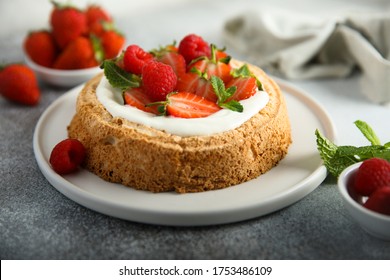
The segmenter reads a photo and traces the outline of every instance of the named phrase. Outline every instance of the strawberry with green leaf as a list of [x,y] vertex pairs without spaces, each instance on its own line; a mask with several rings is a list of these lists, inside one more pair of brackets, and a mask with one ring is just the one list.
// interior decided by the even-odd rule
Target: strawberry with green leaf
[[198,69],[201,73],[207,73],[208,77],[216,76],[222,79],[225,84],[232,78],[230,74],[232,68],[229,63],[231,58],[229,55],[225,57],[217,59],[217,49],[215,45],[211,44],[211,57],[203,56],[198,58],[193,61],[187,66],[190,71],[194,68]]
[[254,95],[258,90],[262,90],[262,86],[261,82],[257,79],[255,75],[253,75],[249,69],[247,64],[245,64],[239,68],[232,71],[232,75],[233,79],[232,79],[227,83],[226,87],[230,87],[235,86],[237,89],[235,93],[228,100],[243,100],[248,98]]

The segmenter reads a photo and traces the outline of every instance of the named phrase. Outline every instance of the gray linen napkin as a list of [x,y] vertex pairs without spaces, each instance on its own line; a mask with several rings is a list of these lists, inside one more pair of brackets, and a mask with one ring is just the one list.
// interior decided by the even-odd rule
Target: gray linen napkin
[[269,12],[265,11],[257,12],[252,11],[231,19],[225,24],[224,33],[224,38],[229,48],[233,48],[247,56],[253,62],[271,72],[280,74],[291,79],[303,79],[327,77],[347,77],[357,66],[362,72],[361,87],[364,94],[371,100],[378,103],[385,103],[390,102],[390,14],[354,14],[323,19],[318,18],[308,15],[301,15],[279,11]]

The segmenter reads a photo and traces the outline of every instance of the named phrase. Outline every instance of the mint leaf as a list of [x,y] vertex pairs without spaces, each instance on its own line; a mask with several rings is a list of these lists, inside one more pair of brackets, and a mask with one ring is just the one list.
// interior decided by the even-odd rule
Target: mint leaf
[[321,134],[319,130],[317,129],[316,128],[315,134],[317,138],[316,143],[317,141],[317,148],[320,154],[320,156],[324,162],[324,165],[327,167],[328,171],[334,175],[338,173],[337,169],[333,169],[333,165],[332,162],[335,157],[336,151],[337,153],[338,146],[333,143]]
[[218,77],[216,76],[212,76],[210,79],[210,81],[214,91],[218,98],[218,103],[222,103],[226,101],[229,97],[233,95],[235,91],[231,90],[227,91],[225,88],[224,82]]
[[220,104],[220,107],[232,110],[232,111],[241,112],[239,113],[243,112],[243,108],[242,103],[241,105],[238,101],[232,100],[231,101]]
[[370,141],[372,145],[359,147],[351,146],[337,146],[321,134],[318,129],[315,131],[317,147],[324,164],[328,170],[333,176],[338,177],[344,169],[353,164],[373,157],[382,158],[390,161],[390,142],[384,145],[376,144],[380,142],[376,135],[369,125],[361,121],[356,121],[355,123],[360,130],[364,135]]
[[233,78],[244,77],[251,77],[252,75],[251,71],[249,69],[247,64],[245,64],[238,68],[234,69],[231,74]]
[[366,122],[359,120],[358,120],[354,122],[354,123],[367,139],[369,142],[370,140],[371,145],[381,145],[380,141],[376,134],[373,130]]
[[110,60],[106,60],[101,64],[100,68],[104,69],[104,73],[107,78],[109,82],[114,88],[118,88],[124,91],[125,90],[129,88],[134,88],[139,87],[141,82],[141,78],[136,75],[127,72],[118,66],[114,61]]
[[232,110],[233,111],[239,112],[243,112],[243,107],[239,102],[234,100],[228,101],[227,100],[236,92],[237,88],[236,86],[229,87],[228,89],[225,88],[225,84],[224,83],[220,78],[216,76],[211,76],[210,81],[214,91],[218,98],[217,103],[220,107]]

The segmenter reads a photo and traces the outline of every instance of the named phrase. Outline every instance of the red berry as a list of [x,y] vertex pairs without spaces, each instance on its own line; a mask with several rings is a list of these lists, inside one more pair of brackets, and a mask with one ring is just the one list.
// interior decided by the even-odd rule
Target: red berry
[[186,64],[185,60],[183,56],[176,52],[170,51],[168,51],[155,59],[158,61],[166,64],[171,66],[178,77],[186,73]]
[[204,42],[203,38],[197,35],[193,34],[189,34],[182,39],[179,45],[179,52],[185,59],[187,64],[188,64],[193,60],[201,56],[211,57],[210,56],[211,54],[211,50],[209,45],[205,40]]
[[122,49],[124,45],[125,41],[125,37],[121,34],[115,31],[111,30],[102,33],[100,39],[101,39],[101,43],[104,51],[104,59],[110,59],[116,57]]
[[189,72],[184,74],[179,77],[176,88],[179,91],[190,92],[202,97],[208,100],[215,102],[218,100],[217,96],[215,93],[210,80],[205,78],[201,73],[193,73]]
[[86,150],[82,143],[76,139],[65,139],[57,144],[53,149],[51,153],[49,161],[54,171],[62,175],[71,173],[77,170],[78,166],[83,162],[86,155]]
[[67,5],[62,5],[52,0],[54,7],[51,13],[50,18],[50,22],[54,38],[58,46],[62,49],[66,47],[70,42],[83,35],[87,34],[87,20],[84,12],[74,7]]
[[124,67],[125,70],[134,74],[139,75],[142,73],[142,69],[145,64],[150,61],[154,59],[152,54],[146,52],[140,47],[136,45],[131,45],[126,48],[123,59]]
[[364,208],[365,207],[376,212],[388,215],[390,215],[390,185],[386,186],[383,186],[375,190],[364,204]]
[[199,118],[206,117],[219,111],[221,108],[215,103],[195,94],[187,92],[179,92],[168,96],[168,102],[166,108],[168,114],[175,117],[186,118]]
[[34,73],[30,68],[25,65],[15,64],[11,64],[6,66],[2,70],[0,67],[0,94],[7,99],[12,101],[26,105],[32,106],[38,104],[41,94],[39,87],[38,82]]
[[142,70],[142,76],[143,88],[146,94],[154,101],[163,101],[166,99],[166,95],[170,93],[175,89],[177,82],[177,77],[172,67],[166,64],[152,60],[145,65]]
[[246,99],[252,96],[257,92],[257,88],[258,88],[256,79],[253,77],[238,77],[231,80],[227,83],[226,88],[233,87],[231,86],[236,86],[237,88],[236,92],[227,100],[237,100],[237,101]]
[[34,31],[28,34],[24,42],[24,48],[30,59],[36,63],[43,66],[47,67],[51,67],[57,55],[57,48],[54,39],[52,35],[49,31],[41,30],[43,31]]
[[112,19],[109,13],[99,5],[91,4],[93,5],[90,5],[86,8],[85,13],[86,18],[89,29],[96,23],[106,22],[110,22],[113,20]]
[[157,107],[155,106],[148,107],[145,105],[147,105],[153,102],[152,101],[148,95],[144,93],[142,89],[140,88],[130,88],[123,93],[124,97],[125,104],[135,107],[143,111],[151,113],[158,114]]
[[360,166],[356,174],[355,181],[353,186],[356,193],[365,196],[369,196],[377,189],[381,187],[386,185],[390,185],[390,164],[387,160],[379,158],[370,158],[372,159],[365,160]]

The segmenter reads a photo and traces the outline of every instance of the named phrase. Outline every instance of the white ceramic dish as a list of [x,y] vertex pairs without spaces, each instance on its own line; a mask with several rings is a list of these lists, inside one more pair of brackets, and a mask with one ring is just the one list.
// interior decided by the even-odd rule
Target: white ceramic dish
[[85,170],[63,177],[55,173],[51,168],[48,161],[52,148],[60,141],[67,138],[66,128],[74,114],[76,98],[81,87],[74,88],[54,102],[42,115],[36,126],[34,134],[34,151],[39,166],[43,174],[55,188],[69,198],[86,207],[105,214],[124,219],[139,222],[164,225],[189,226],[220,224],[240,221],[257,217],[279,210],[296,202],[311,192],[323,181],[327,174],[326,169],[323,165],[316,147],[315,128],[320,129],[325,136],[334,141],[335,137],[335,132],[333,124],[324,110],[306,94],[283,81],[278,82],[285,94],[292,126],[293,143],[286,158],[277,166],[265,174],[251,181],[225,189],[200,193],[186,194],[178,194],[173,192],[156,194],[144,191],[140,191],[104,181],[95,175]]
[[353,194],[349,189],[349,185],[348,183],[351,178],[358,169],[362,162],[360,162],[350,166],[343,171],[340,175],[338,181],[338,188],[343,198],[345,207],[352,217],[365,231],[374,236],[386,240],[390,240],[390,216],[378,213],[370,210],[362,206],[363,197],[358,196]]
[[32,69],[33,69],[36,74],[38,79],[46,83],[53,85],[64,87],[73,87],[81,84],[89,80],[99,73],[103,71],[99,66],[85,69],[75,70],[61,70],[53,69],[42,66],[35,63],[25,54],[25,60],[27,65]]

